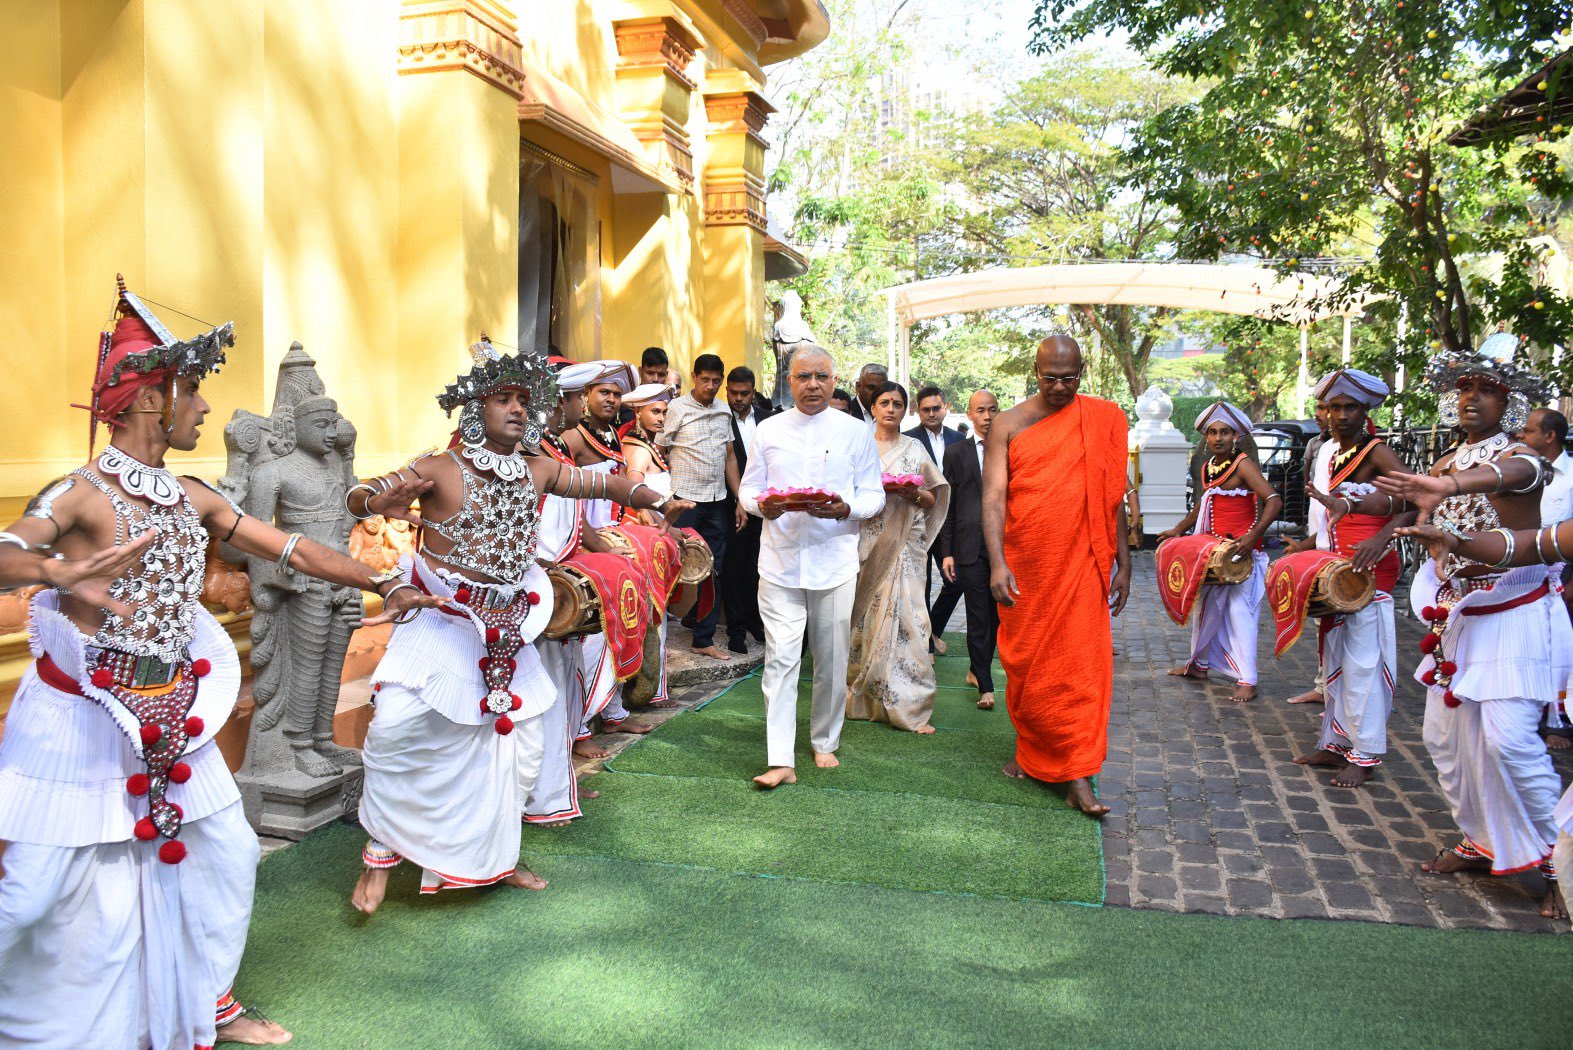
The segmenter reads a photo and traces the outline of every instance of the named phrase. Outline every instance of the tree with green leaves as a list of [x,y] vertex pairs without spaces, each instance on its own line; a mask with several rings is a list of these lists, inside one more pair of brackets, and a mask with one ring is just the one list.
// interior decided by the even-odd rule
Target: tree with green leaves
[[[1565,0],[1161,0],[1138,4],[1114,0],[1040,0],[1033,23],[1035,48],[1046,52],[1118,30],[1163,73],[1188,79],[1204,89],[1199,97],[1165,106],[1149,117],[1124,152],[1128,185],[1143,187],[1178,216],[1175,251],[1191,258],[1253,257],[1274,262],[1287,272],[1330,268],[1345,280],[1332,305],[1345,306],[1372,292],[1384,297],[1367,305],[1367,314],[1390,325],[1407,320],[1406,340],[1383,355],[1388,372],[1400,364],[1417,370],[1433,350],[1471,348],[1500,325],[1520,336],[1544,357],[1573,331],[1573,304],[1548,278],[1541,259],[1549,247],[1547,222],[1573,187],[1554,147],[1568,129],[1544,120],[1530,137],[1487,136],[1476,146],[1448,142],[1472,116],[1566,45],[1553,38],[1573,21],[1573,4]],[[1573,87],[1554,75],[1538,87],[1549,98]],[[1559,379],[1569,387],[1573,355],[1566,355]]]

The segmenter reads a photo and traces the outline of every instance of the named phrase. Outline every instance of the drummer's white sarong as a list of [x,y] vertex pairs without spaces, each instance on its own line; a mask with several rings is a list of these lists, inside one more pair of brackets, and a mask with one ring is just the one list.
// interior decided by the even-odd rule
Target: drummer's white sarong
[[5,849],[0,887],[0,1045],[116,1050],[213,1045],[215,1041],[215,1005],[235,979],[247,936],[259,846],[238,801],[210,815],[184,823],[179,837],[189,850],[182,863],[171,865],[158,860],[156,847],[136,840],[71,847],[12,842]]
[[525,800],[523,817],[532,824],[581,817],[571,750],[582,723],[584,697],[581,681],[582,647],[578,639],[555,641],[542,638],[535,643],[543,668],[557,686],[556,701],[541,716],[544,749],[538,775],[527,784],[528,770],[521,773],[521,794]]
[[1387,749],[1386,728],[1393,704],[1397,661],[1393,599],[1387,594],[1378,590],[1370,604],[1356,612],[1333,618],[1322,640],[1322,661],[1326,676],[1326,701],[1318,747],[1344,755],[1353,765],[1377,766]]
[[1208,585],[1202,587],[1193,619],[1190,666],[1200,669],[1222,671],[1243,685],[1255,685],[1257,681],[1257,643],[1260,605],[1265,589],[1266,555],[1259,551],[1252,554],[1253,568],[1250,577],[1236,585]]

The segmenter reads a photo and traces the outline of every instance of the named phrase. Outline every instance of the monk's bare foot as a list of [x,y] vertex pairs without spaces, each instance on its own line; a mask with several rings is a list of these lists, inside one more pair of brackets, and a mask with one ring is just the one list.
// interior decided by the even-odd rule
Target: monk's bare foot
[[1330,783],[1334,786],[1346,788],[1356,788],[1364,784],[1374,776],[1374,770],[1370,767],[1366,767],[1351,763],[1331,779]]
[[548,882],[525,867],[521,867],[512,874],[501,880],[505,885],[537,891],[543,890],[548,886]]
[[1079,778],[1070,782],[1067,787],[1067,806],[1077,809],[1095,818],[1101,818],[1110,812],[1110,807],[1099,802],[1095,795],[1090,779],[1086,778]]
[[1002,769],[1003,774],[1008,777],[1014,779],[1028,779],[1028,775],[1022,770],[1017,761],[1013,757]]
[[1548,734],[1545,739],[1548,750],[1557,751],[1573,748],[1573,740],[1568,737],[1556,734]]
[[1558,890],[1558,884],[1554,881],[1549,881],[1546,892],[1540,903],[1539,913],[1543,918],[1568,920],[1569,915],[1564,902]]
[[216,1030],[216,1044],[235,1043],[244,1045],[265,1046],[282,1045],[291,1041],[293,1034],[277,1023],[252,1013],[245,1013]]
[[1166,673],[1171,676],[1184,677],[1193,679],[1204,680],[1208,677],[1208,672],[1188,664],[1178,667],[1172,668]]
[[979,683],[974,673],[969,670],[964,678],[967,685],[973,688],[977,688]]
[[1286,703],[1295,705],[1304,704],[1325,704],[1325,695],[1317,690],[1311,690],[1288,699]]
[[603,759],[611,756],[611,752],[595,743],[592,739],[588,738],[574,742],[573,753],[576,757],[592,759]]
[[920,735],[927,735],[934,734],[936,731],[935,727],[926,724],[919,727],[912,731]]
[[1485,871],[1490,869],[1490,861],[1482,859],[1460,857],[1453,849],[1442,850],[1432,861],[1420,863],[1420,869],[1424,872],[1443,875],[1471,871]]
[[821,753],[817,751],[813,753],[816,767],[821,768],[833,768],[838,767],[840,763],[836,756],[832,753]]
[[1241,682],[1231,694],[1229,699],[1233,702],[1238,703],[1243,703],[1253,701],[1257,694],[1256,687]]
[[706,647],[693,647],[692,650],[695,654],[705,656],[718,661],[729,661],[731,657],[729,653],[714,645]]
[[607,733],[619,733],[641,735],[651,732],[655,727],[650,724],[637,721],[630,718],[616,723],[608,723],[603,725],[603,731]]
[[980,694],[977,704],[977,708],[985,710],[992,710],[995,706],[995,697],[993,693]]
[[1334,752],[1319,749],[1310,753],[1298,757],[1293,760],[1294,764],[1310,766],[1320,766],[1340,768],[1349,764],[1346,758]]
[[385,897],[390,868],[365,868],[352,892],[351,903],[359,911],[367,915],[373,914]]
[[763,774],[753,778],[753,782],[762,789],[771,790],[784,784],[796,784],[795,772],[792,767],[779,766],[770,768]]

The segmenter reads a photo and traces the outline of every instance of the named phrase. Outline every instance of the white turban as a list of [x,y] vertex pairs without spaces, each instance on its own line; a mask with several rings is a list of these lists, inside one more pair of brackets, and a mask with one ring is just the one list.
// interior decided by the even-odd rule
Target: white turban
[[637,384],[636,372],[628,362],[613,359],[587,363],[596,367],[597,371],[585,382],[585,387],[600,385],[615,385],[621,394],[626,394],[632,391]]
[[1388,385],[1379,378],[1359,369],[1339,368],[1323,377],[1315,387],[1314,396],[1316,400],[1326,402],[1337,396],[1346,396],[1361,404],[1369,410],[1378,406],[1391,393]]
[[590,380],[600,375],[602,370],[599,362],[569,364],[557,372],[559,390],[564,394],[582,391]]
[[674,389],[673,385],[665,383],[644,383],[623,396],[623,404],[632,408],[640,408],[651,403],[669,401],[673,395]]
[[1197,431],[1205,434],[1207,427],[1214,422],[1221,422],[1229,426],[1239,435],[1251,433],[1252,425],[1247,415],[1235,405],[1223,400],[1219,400],[1210,405],[1197,417],[1195,425]]

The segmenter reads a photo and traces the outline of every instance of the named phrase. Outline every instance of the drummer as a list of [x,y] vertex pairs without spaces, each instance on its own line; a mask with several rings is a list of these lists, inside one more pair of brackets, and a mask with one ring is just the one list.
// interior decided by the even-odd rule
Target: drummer
[[1373,482],[1379,477],[1412,473],[1389,446],[1374,436],[1369,413],[1389,395],[1389,387],[1380,379],[1359,369],[1339,368],[1318,383],[1314,396],[1327,404],[1333,448],[1327,471],[1327,492],[1311,484],[1306,491],[1326,509],[1329,549],[1351,560],[1353,569],[1374,573],[1375,591],[1371,603],[1355,613],[1322,619],[1322,663],[1328,685],[1318,748],[1293,760],[1296,764],[1336,768],[1333,786],[1355,788],[1371,779],[1387,748],[1386,727],[1392,708],[1396,667],[1396,641],[1392,594],[1401,565],[1391,545],[1395,529],[1413,522],[1415,513],[1402,502],[1379,494]]
[[1261,549],[1262,534],[1281,512],[1282,500],[1266,479],[1252,456],[1240,449],[1241,438],[1250,432],[1250,419],[1236,406],[1220,399],[1201,413],[1196,422],[1211,456],[1202,464],[1201,495],[1193,509],[1178,524],[1158,536],[1161,542],[1187,532],[1238,541],[1238,557],[1249,557],[1254,565],[1248,578],[1239,584],[1203,585],[1192,627],[1191,656],[1184,665],[1170,670],[1171,675],[1206,680],[1213,666],[1237,682],[1231,701],[1248,702],[1256,697],[1258,613],[1263,595],[1267,560]]
[[[672,477],[664,456],[656,441],[656,435],[661,432],[668,405],[675,392],[674,385],[663,383],[644,383],[623,397],[622,404],[632,409],[635,415],[628,433],[622,438],[626,473],[630,480],[642,483],[662,494],[671,494],[673,489]],[[667,618],[663,613],[659,627],[661,664],[655,693],[646,706],[654,708],[676,707],[668,694],[667,639]],[[664,520],[660,515],[631,510],[624,513],[624,521],[654,527],[662,527]]]

